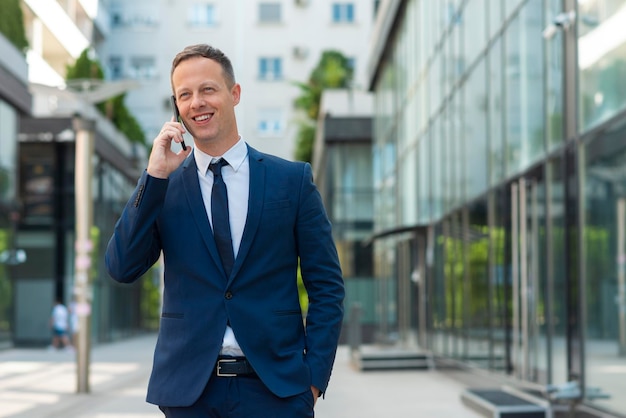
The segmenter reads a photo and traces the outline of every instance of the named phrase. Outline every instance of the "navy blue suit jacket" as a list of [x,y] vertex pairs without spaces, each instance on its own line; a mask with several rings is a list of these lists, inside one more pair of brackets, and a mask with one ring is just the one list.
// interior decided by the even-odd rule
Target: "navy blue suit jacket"
[[[304,392],[312,385],[325,392],[331,374],[343,316],[344,287],[338,257],[331,233],[331,226],[312,178],[310,164],[287,161],[249,148],[250,181],[247,219],[238,254],[230,278],[223,270],[201,194],[195,160],[193,154],[167,179],[153,178],[144,172],[116,227],[106,252],[106,266],[112,278],[123,283],[134,282],[151,267],[163,252],[165,264],[163,306],[147,401],[162,406],[189,406],[197,400],[211,376],[221,347],[226,325],[230,324],[243,351],[265,385],[280,398]],[[306,322],[302,318],[297,289],[298,260],[310,301]]]

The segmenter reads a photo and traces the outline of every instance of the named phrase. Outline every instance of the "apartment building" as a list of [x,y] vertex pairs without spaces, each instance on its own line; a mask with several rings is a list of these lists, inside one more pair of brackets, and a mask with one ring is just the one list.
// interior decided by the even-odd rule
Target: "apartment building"
[[241,136],[254,148],[293,160],[298,117],[294,110],[293,101],[301,92],[294,82],[305,82],[320,59],[322,51],[330,49],[338,50],[351,60],[355,70],[354,87],[364,87],[369,39],[376,2],[367,0],[338,1],[332,0],[237,0],[137,0],[133,1],[107,0],[106,4],[111,17],[111,29],[106,42],[97,47],[109,79],[132,78],[141,81],[141,87],[128,93],[127,103],[142,124],[150,141],[159,131],[163,123],[171,118],[169,99],[171,94],[170,77],[171,62],[175,54],[189,44],[208,43],[224,51],[232,60],[237,81],[242,85],[242,99],[236,110]]

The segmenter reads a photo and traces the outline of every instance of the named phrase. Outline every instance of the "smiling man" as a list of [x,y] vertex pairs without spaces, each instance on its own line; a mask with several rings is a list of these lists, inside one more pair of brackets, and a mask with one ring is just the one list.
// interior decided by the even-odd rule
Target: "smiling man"
[[[343,315],[344,285],[330,225],[308,163],[288,161],[254,150],[238,134],[235,111],[241,95],[230,60],[218,49],[202,44],[187,47],[173,59],[171,78],[172,89],[182,122],[168,121],[154,141],[148,165],[118,222],[106,252],[106,265],[113,280],[129,284],[140,278],[163,253],[165,265],[163,306],[147,401],[158,405],[167,417],[312,418],[316,399],[326,391],[335,357]],[[309,297],[308,316],[303,320],[297,289],[298,266]],[[186,130],[193,136],[195,147],[174,152],[171,141],[181,143]]]

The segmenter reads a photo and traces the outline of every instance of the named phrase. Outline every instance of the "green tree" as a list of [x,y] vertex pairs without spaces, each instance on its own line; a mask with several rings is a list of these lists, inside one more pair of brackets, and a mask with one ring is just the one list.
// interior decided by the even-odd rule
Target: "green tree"
[[0,7],[1,11],[0,16],[0,31],[18,50],[25,52],[28,47],[28,42],[25,33],[23,15],[19,0],[0,0]]
[[[147,146],[145,139],[145,134],[142,128],[136,119],[131,113],[124,103],[125,98],[125,94],[121,94],[96,105],[97,107],[104,116],[111,120],[116,127],[121,132],[132,142],[138,143]],[[89,50],[85,49],[77,59],[74,64],[66,67],[66,80],[104,80],[104,73],[100,64],[97,60],[92,60],[89,56]]]
[[74,65],[68,65],[66,68],[66,80],[89,79],[100,80],[104,80],[104,73],[98,61],[92,60],[89,56],[89,50],[85,48],[75,62]]
[[340,52],[333,50],[328,50],[323,52],[319,62],[312,72],[307,83],[296,82],[295,85],[300,88],[301,93],[294,102],[295,108],[301,110],[305,115],[304,119],[299,121],[295,156],[296,160],[311,162],[317,122],[322,91],[329,88],[348,88],[352,84],[353,70],[349,60]]

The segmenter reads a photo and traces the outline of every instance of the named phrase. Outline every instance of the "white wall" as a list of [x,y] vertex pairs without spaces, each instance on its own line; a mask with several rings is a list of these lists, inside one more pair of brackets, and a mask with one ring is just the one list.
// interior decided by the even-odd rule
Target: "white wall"
[[[192,28],[187,23],[190,6],[200,0],[111,0],[108,11],[113,17],[117,13],[134,22],[150,20],[148,25],[128,25],[112,28],[99,54],[102,65],[108,66],[110,57],[116,55],[122,58],[123,67],[127,69],[131,58],[139,56],[154,57],[157,66],[153,78],[141,80],[142,88],[127,93],[127,104],[143,125],[150,141],[170,115],[167,99],[171,93],[169,78],[171,61],[175,54],[187,45],[195,43],[209,43],[225,52],[232,60],[237,80],[242,85],[242,101],[237,108],[240,133],[247,142],[262,151],[293,159],[294,146],[297,127],[294,122],[293,101],[299,94],[299,89],[292,85],[293,81],[305,82],[325,49],[337,49],[356,62],[356,85],[364,86],[370,32],[373,22],[373,0],[354,0],[355,22],[351,24],[333,24],[332,19],[332,0],[309,0],[303,7],[295,0],[267,0],[267,3],[281,3],[282,21],[278,23],[260,23],[258,19],[258,0],[225,0],[203,1],[215,5],[217,23],[214,27]],[[258,79],[258,59],[261,55],[281,57],[284,77],[281,81],[263,81]],[[269,111],[282,113],[285,128],[279,136],[260,136],[257,128],[259,114]],[[299,58],[292,52],[296,46],[308,52]]]

